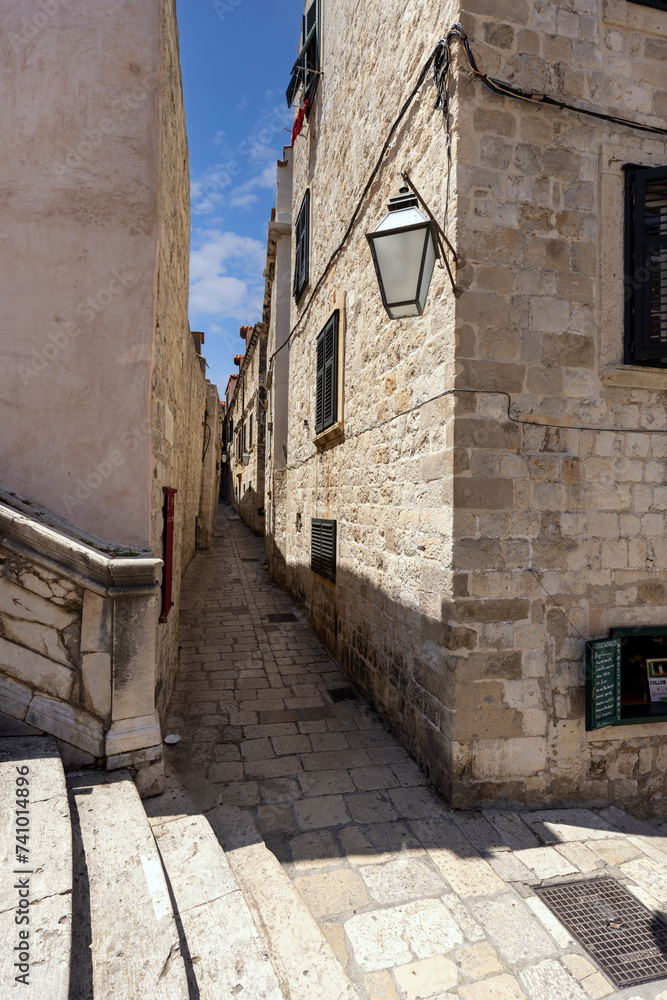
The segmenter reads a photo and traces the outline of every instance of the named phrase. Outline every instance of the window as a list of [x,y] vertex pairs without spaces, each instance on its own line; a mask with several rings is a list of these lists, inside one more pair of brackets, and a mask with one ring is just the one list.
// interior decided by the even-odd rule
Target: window
[[316,411],[316,420],[315,429],[317,435],[336,423],[338,415],[338,340],[339,310],[336,310],[317,338]]
[[667,166],[655,169],[630,166],[626,168],[626,341],[625,359],[627,364],[667,365]]
[[337,521],[314,518],[311,521],[311,569],[317,574],[334,583],[336,579],[336,547]]
[[253,446],[253,416],[254,415],[250,414],[249,419],[249,449],[251,450]]
[[321,0],[313,0],[308,6],[302,20],[301,47],[296,61],[292,70],[290,81],[286,94],[288,107],[291,107],[300,87],[303,86],[304,97],[311,107],[316,92],[320,76],[321,28]]
[[308,189],[305,194],[298,215],[295,230],[295,253],[293,295],[294,299],[298,301],[309,280],[309,241],[310,219],[310,190]]
[[243,424],[242,451],[244,454],[247,450],[247,424],[245,421]]
[[667,722],[667,627],[652,626],[632,628],[611,628],[609,639],[587,642],[586,699],[586,727],[589,731],[612,725],[624,725],[655,721]]

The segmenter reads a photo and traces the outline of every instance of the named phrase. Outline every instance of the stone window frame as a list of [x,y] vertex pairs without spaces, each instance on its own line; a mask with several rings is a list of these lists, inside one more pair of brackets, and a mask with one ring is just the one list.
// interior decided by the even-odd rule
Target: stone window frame
[[[331,315],[338,311],[338,349],[337,372],[337,397],[336,420],[333,424],[319,433],[315,432],[313,440],[315,447],[319,450],[334,446],[344,440],[345,373],[346,312],[346,292],[336,292],[333,297]],[[316,352],[313,351],[312,405],[311,412],[316,414],[317,375],[316,366]]]
[[599,367],[601,379],[604,385],[655,390],[667,390],[667,369],[625,363],[625,176],[624,165],[630,163],[640,167],[654,168],[667,165],[667,153],[664,142],[645,138],[628,140],[614,144],[603,144],[601,153],[600,202],[599,323]]

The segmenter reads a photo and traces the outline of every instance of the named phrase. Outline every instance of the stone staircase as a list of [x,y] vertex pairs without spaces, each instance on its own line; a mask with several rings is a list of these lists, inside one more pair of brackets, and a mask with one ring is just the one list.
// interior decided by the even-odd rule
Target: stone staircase
[[168,763],[165,794],[142,802],[128,772],[79,771],[65,776],[55,740],[50,737],[14,737],[0,738],[0,790],[4,807],[0,811],[0,938],[5,944],[0,956],[0,996],[5,1000],[14,996],[47,1000],[250,1000],[357,1000],[358,996],[308,909],[279,863],[238,808],[219,806],[216,789],[176,754]]

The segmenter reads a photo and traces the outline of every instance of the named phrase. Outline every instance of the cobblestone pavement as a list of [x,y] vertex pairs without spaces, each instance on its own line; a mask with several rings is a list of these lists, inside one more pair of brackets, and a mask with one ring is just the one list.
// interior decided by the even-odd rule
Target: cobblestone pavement
[[534,892],[535,885],[612,875],[657,914],[667,909],[667,827],[641,823],[616,810],[583,810],[451,812],[430,787],[422,773],[362,699],[336,701],[336,691],[350,686],[295,604],[267,578],[263,540],[255,538],[227,506],[222,506],[215,544],[192,563],[185,580],[181,624],[181,669],[167,727],[183,736],[182,750],[219,788],[222,802],[243,807],[283,865],[357,989],[366,1000],[523,1000],[667,1000],[667,979],[617,991]]

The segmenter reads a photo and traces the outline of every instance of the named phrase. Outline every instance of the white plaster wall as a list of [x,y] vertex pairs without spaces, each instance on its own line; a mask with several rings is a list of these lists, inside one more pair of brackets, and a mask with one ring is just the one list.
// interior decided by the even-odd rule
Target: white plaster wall
[[150,457],[149,402],[157,225],[158,120],[160,1],[148,0],[3,0],[0,45],[0,294],[3,304],[0,334],[0,480],[4,486],[40,502],[81,527],[119,544],[148,545],[150,540]]

